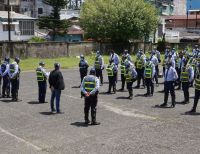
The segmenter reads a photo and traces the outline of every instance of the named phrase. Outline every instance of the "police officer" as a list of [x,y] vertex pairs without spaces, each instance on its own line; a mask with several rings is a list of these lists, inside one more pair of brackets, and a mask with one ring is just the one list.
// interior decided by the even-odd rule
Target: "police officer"
[[121,71],[121,83],[122,81],[121,89],[118,90],[120,91],[124,91],[125,81],[125,74],[124,76],[125,72],[125,65],[126,57],[123,53],[120,67]]
[[177,70],[178,76],[177,83],[178,87],[177,90],[180,90],[181,88],[181,83],[180,79],[182,67],[184,66],[184,61],[185,63],[186,59],[183,54],[183,51],[180,51],[179,54],[179,58],[177,62],[178,62],[177,65]]
[[109,83],[109,87],[107,93],[110,94],[111,92],[111,88],[113,88],[113,92],[116,93],[116,82],[117,76],[116,78],[117,74],[117,67],[112,59],[110,59],[109,62],[109,64],[106,69],[108,77]]
[[143,82],[143,86],[144,84],[144,77],[143,79],[144,75],[143,77],[144,73],[145,62],[146,63],[145,57],[142,50],[139,50],[137,54],[137,58],[135,63],[137,74],[137,84],[135,88],[140,88],[140,83],[142,78]]
[[94,67],[96,71],[96,75],[99,79],[100,76],[100,82],[102,86],[103,84],[103,76],[102,71],[104,68],[104,62],[103,58],[98,50],[96,53],[96,55]]
[[200,95],[200,64],[198,64],[197,67],[196,75],[195,80],[195,94],[194,103],[192,108],[189,112],[188,110],[188,113],[195,113],[196,111],[196,109]]
[[111,50],[110,53],[110,60],[114,60],[113,61],[116,66],[118,66],[119,62],[119,58],[118,54],[115,53],[114,50]]
[[136,81],[137,75],[137,73],[133,65],[130,61],[126,61],[125,64],[126,70],[125,75],[127,87],[129,93],[129,97],[128,98],[132,100],[133,96],[133,90],[132,86],[134,81]]
[[155,79],[157,87],[158,85],[158,66],[159,62],[157,56],[156,58],[156,53],[157,52],[153,51],[152,50],[150,60],[154,65],[155,68],[157,68],[157,70],[154,75],[153,78],[154,79]]
[[193,49],[192,52],[193,56],[196,57],[197,57],[197,56],[199,53],[199,49],[197,44],[196,44]]
[[38,91],[39,89],[38,93],[38,97],[39,103],[45,103],[45,99],[47,86],[47,79],[49,75],[49,72],[46,71],[44,67],[45,65],[45,63],[44,62],[40,62],[39,65],[39,66],[36,70],[37,79],[38,83]]
[[172,67],[172,63],[170,60],[167,64],[167,67],[165,71],[164,78],[164,103],[159,106],[162,107],[166,107],[167,105],[169,92],[170,92],[172,99],[172,103],[171,107],[173,107],[174,109],[175,105],[175,98],[174,83],[177,79],[178,77],[177,73],[174,67]]
[[17,57],[16,57],[14,62],[9,65],[9,69],[8,72],[11,83],[11,87],[12,101],[18,101],[18,97],[19,83],[20,73],[20,69],[18,63],[19,65],[20,59]]
[[147,93],[143,95],[146,96],[153,96],[154,90],[154,86],[153,79],[155,72],[155,66],[151,60],[147,57],[146,59],[146,63],[144,73],[145,83],[147,87]]
[[194,77],[194,72],[192,67],[188,64],[188,60],[186,59],[184,62],[184,64],[181,70],[181,75],[180,79],[182,83],[182,89],[184,93],[184,101],[181,102],[185,104],[189,103],[189,86],[192,81],[193,81]]
[[3,78],[2,95],[2,97],[5,98],[5,97],[10,98],[10,81],[8,73],[9,68],[10,58],[5,58],[4,62],[1,66],[1,71],[0,69],[1,75]]
[[88,70],[88,68],[89,66],[87,61],[85,59],[84,55],[80,55],[79,69],[81,80],[81,84],[83,79],[87,74]]
[[127,49],[125,49],[123,53],[128,61],[132,62],[133,64],[132,58]]
[[92,120],[91,125],[99,125],[100,123],[96,121],[96,108],[98,100],[99,83],[99,79],[95,76],[95,69],[91,69],[89,75],[84,77],[84,78],[81,85],[81,91],[83,94],[85,98],[84,115],[85,113],[85,124],[89,124],[90,123],[89,116],[89,111],[91,107],[91,118]]

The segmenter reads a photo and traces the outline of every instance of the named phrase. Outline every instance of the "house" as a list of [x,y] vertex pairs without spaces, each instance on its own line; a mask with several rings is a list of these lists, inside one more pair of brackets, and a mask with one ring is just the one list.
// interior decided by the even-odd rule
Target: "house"
[[[35,30],[35,18],[29,17],[29,16],[17,13],[13,12],[10,12],[11,22],[11,40],[27,40],[34,36]],[[6,11],[0,11],[0,41],[7,40],[8,40],[8,12]]]

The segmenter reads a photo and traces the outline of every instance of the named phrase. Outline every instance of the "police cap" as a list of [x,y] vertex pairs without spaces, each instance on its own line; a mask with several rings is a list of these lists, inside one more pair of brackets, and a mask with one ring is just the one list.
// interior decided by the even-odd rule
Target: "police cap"
[[40,66],[44,66],[46,64],[42,61],[40,62],[39,63]]
[[93,68],[91,68],[90,73],[90,75],[95,75],[96,73],[95,69]]
[[10,58],[9,57],[5,57],[4,61],[8,63],[10,62]]
[[15,57],[15,62],[19,63],[20,62],[20,58],[19,57]]
[[55,69],[56,69],[60,68],[60,64],[59,63],[55,63],[54,65]]

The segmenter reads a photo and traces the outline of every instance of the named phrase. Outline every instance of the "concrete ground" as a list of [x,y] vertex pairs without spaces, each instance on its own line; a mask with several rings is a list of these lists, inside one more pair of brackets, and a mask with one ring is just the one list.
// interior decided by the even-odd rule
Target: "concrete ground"
[[[155,105],[163,102],[163,93],[157,92],[163,89],[163,84],[160,84],[159,87],[155,87],[155,93],[153,97],[144,97],[140,95],[145,93],[147,89],[134,89],[134,97],[132,101],[125,98],[129,95],[127,91],[109,95],[104,94],[108,87],[106,74],[104,77],[105,84],[101,87],[100,91],[97,114],[97,120],[102,124],[97,126],[85,126],[83,117],[84,99],[80,99],[80,88],[75,88],[80,82],[79,73],[77,69],[72,69],[68,70],[62,70],[65,81],[66,89],[62,92],[61,101],[61,106],[62,114],[50,114],[50,103],[40,104],[37,103],[37,98],[38,90],[35,72],[25,72],[21,74],[19,97],[23,100],[20,102],[10,102],[9,99],[0,98],[0,153],[5,154],[55,154],[77,154],[81,153],[86,154],[141,154],[172,154],[176,153],[181,154],[196,154],[200,153],[200,113],[193,115],[188,115],[184,112],[190,110],[193,104],[193,98],[190,99],[190,104],[185,105],[177,104],[175,108],[155,108]],[[180,90],[176,92],[177,101],[183,100],[183,92]],[[50,102],[50,91],[48,88],[46,100]],[[190,88],[191,96],[194,96],[194,88]],[[117,88],[120,89],[121,81],[117,82]],[[200,112],[200,107],[196,110]]]

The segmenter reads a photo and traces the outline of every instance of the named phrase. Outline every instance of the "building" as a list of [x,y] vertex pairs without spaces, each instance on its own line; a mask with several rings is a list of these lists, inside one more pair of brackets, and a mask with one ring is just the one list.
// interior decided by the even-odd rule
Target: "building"
[[[34,36],[35,30],[35,18],[29,17],[29,16],[17,13],[16,13],[12,11],[11,14],[11,40],[27,40]],[[8,12],[6,11],[0,11],[0,41],[7,40],[8,40]]]
[[174,14],[172,15],[186,15],[186,14],[187,10],[186,12],[187,7],[186,2],[187,4],[187,0],[173,0],[174,6]]
[[187,0],[187,11],[194,10],[200,10],[200,0]]
[[[10,6],[12,11],[19,12],[20,10],[20,1],[22,0],[10,0],[9,3],[10,1]],[[8,0],[0,0],[0,11],[7,11],[8,10],[7,3],[8,5]]]

